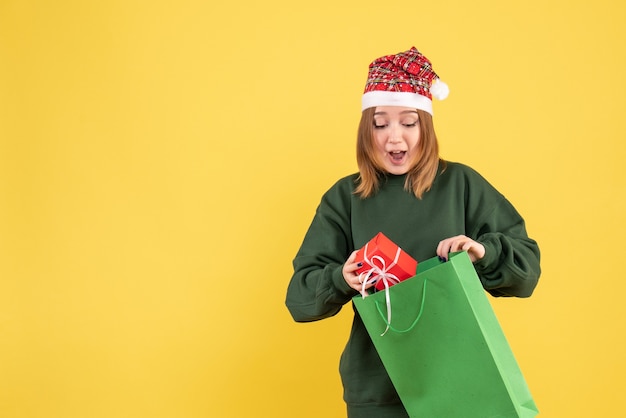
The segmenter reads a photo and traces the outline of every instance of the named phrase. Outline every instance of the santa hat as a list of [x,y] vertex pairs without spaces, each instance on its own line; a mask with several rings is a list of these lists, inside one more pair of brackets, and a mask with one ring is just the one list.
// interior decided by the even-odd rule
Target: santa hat
[[397,106],[410,107],[423,110],[433,115],[432,102],[432,97],[442,100],[448,96],[449,90],[448,86],[442,82],[432,68],[432,63],[413,46],[410,50],[393,55],[384,56],[373,61],[369,67],[369,71],[364,93],[362,97],[362,110],[373,107],[382,106]]

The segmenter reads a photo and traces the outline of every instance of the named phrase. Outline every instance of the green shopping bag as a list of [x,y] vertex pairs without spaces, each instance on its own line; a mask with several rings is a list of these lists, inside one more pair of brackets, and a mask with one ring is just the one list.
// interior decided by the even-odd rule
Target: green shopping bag
[[[353,300],[386,369],[410,417],[415,418],[531,418],[539,413],[522,374],[493,311],[473,266],[466,252],[450,254],[449,262],[441,262],[437,257],[420,263],[415,276],[391,287],[387,290],[374,293],[366,297],[356,296]],[[390,322],[388,306],[391,309]]]

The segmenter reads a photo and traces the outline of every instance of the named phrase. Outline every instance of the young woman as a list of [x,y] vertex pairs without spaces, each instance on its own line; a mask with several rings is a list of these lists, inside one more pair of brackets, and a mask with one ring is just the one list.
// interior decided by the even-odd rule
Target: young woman
[[[294,273],[288,287],[286,304],[296,322],[309,322],[333,316],[363,288],[356,271],[360,266],[359,260],[355,260],[356,251],[381,231],[417,261],[437,256],[447,258],[449,252],[467,251],[484,288],[494,296],[529,297],[533,291],[540,275],[539,250],[536,242],[528,237],[523,219],[509,201],[475,171],[465,165],[441,160],[432,119],[432,95],[445,98],[448,90],[432,69],[431,63],[415,47],[405,52],[380,58],[371,63],[362,104],[362,113],[357,140],[357,158],[359,173],[342,178],[325,193],[293,263]],[[340,371],[344,388],[344,398],[350,418],[408,417],[356,310],[351,332],[340,362]]]

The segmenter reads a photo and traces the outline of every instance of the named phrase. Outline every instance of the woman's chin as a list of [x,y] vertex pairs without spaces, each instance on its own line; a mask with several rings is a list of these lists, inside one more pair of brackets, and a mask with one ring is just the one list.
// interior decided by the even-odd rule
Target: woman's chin
[[396,175],[401,175],[406,174],[409,170],[408,165],[404,164],[400,165],[392,164],[387,163],[385,166],[386,171],[391,174]]

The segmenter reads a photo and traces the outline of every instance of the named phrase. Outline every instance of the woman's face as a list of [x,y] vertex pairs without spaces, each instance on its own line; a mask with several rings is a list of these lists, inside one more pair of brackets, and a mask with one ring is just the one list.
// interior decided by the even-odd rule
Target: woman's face
[[390,173],[396,175],[406,174],[410,169],[411,162],[415,161],[418,150],[417,146],[420,138],[420,130],[419,119],[417,111],[413,108],[393,106],[383,106],[375,108],[373,133],[374,135],[375,149],[379,161],[383,163],[385,170]]

